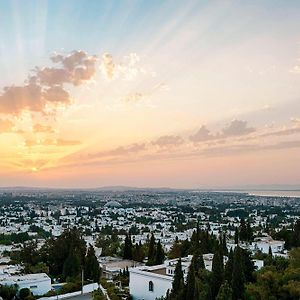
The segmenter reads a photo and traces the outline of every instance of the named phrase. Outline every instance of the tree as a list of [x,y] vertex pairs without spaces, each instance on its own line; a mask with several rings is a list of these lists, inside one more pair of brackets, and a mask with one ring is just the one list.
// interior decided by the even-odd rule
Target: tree
[[72,278],[74,278],[80,276],[81,269],[80,260],[78,256],[75,252],[73,249],[73,251],[71,250],[68,257],[67,258],[64,263],[63,268],[63,272],[62,274],[65,279]]
[[195,256],[193,256],[189,269],[187,277],[186,288],[185,295],[185,299],[194,299],[195,293],[195,282],[196,278],[195,263],[196,259]]
[[232,248],[231,248],[229,253],[227,262],[225,267],[224,276],[225,280],[227,280],[227,282],[231,283],[232,278],[233,266],[234,254]]
[[212,280],[211,287],[213,300],[217,296],[221,285],[222,285],[223,280],[224,270],[223,256],[221,252],[221,249],[218,249],[218,250],[214,255],[212,263]]
[[223,284],[221,286],[219,290],[218,295],[217,294],[216,300],[232,300],[232,290],[228,282],[225,280]]
[[162,264],[164,262],[165,254],[160,241],[159,240],[156,247],[155,264],[157,265]]
[[132,245],[131,236],[127,234],[126,233],[124,248],[123,258],[126,259],[130,259],[131,261],[132,257]]
[[23,300],[30,296],[31,296],[31,292],[29,288],[22,288],[21,290],[20,288],[19,295],[20,299]]
[[245,220],[242,218],[240,223],[239,236],[240,240],[243,241],[248,241],[248,232]]
[[95,254],[95,251],[93,246],[91,244],[88,249],[88,250],[87,254],[85,258],[84,273],[85,279],[89,279],[94,281],[92,282],[98,282],[100,277],[101,270],[100,269],[99,263]]
[[244,299],[244,289],[245,279],[243,269],[242,260],[243,260],[241,248],[238,245],[235,249],[234,253],[233,264],[232,279],[231,283],[232,291],[232,298],[233,300]]
[[238,244],[239,242],[239,233],[238,228],[235,228],[235,232],[234,237],[235,244]]
[[183,273],[182,269],[181,258],[179,258],[175,268],[174,275],[173,283],[172,284],[172,289],[170,295],[170,299],[180,299],[180,298],[182,295],[184,288],[184,282]]
[[153,233],[152,232],[149,244],[148,253],[148,258],[147,265],[149,266],[154,265],[155,261],[155,238]]
[[3,299],[7,300],[11,300],[15,298],[17,291],[17,286],[15,285],[10,285],[12,286],[6,285],[0,285],[0,295]]
[[50,275],[55,276],[61,276],[64,272],[64,270],[72,269],[72,266],[67,266],[70,262],[75,261],[75,268],[80,270],[83,266],[86,253],[86,244],[82,236],[81,231],[75,228],[68,229],[63,232],[62,235],[57,238],[51,238],[47,240],[39,252],[41,256],[41,260],[49,266]]

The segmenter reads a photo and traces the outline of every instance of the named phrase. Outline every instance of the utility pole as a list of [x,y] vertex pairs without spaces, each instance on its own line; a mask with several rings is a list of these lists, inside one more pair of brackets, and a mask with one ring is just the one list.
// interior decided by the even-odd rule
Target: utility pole
[[83,290],[84,280],[84,270],[82,267],[81,277],[82,285],[81,294],[83,294]]

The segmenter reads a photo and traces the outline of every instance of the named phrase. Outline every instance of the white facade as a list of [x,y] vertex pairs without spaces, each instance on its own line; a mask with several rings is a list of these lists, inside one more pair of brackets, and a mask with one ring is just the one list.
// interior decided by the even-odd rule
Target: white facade
[[47,274],[43,273],[39,273],[35,274],[17,275],[11,276],[7,274],[0,275],[0,284],[5,285],[17,285],[19,290],[23,288],[29,288],[31,291],[33,295],[43,295],[47,293],[47,292],[51,290],[51,280],[49,276]]
[[157,274],[142,268],[134,268],[130,270],[130,278],[129,285],[130,293],[134,300],[154,300],[159,297],[165,296],[168,289],[171,290],[172,286],[173,276]]

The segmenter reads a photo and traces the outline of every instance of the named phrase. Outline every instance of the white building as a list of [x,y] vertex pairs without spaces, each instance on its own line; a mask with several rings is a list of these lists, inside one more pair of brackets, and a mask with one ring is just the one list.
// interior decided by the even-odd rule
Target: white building
[[[165,296],[168,290],[171,290],[172,286],[173,278],[175,269],[178,259],[171,260],[167,260],[164,264],[160,265],[152,266],[145,266],[134,268],[129,269],[129,285],[130,293],[134,300],[153,300],[159,297]],[[192,259],[192,255],[181,259],[182,269],[185,279]],[[204,254],[203,257],[206,269],[211,270],[211,265],[213,254]]]
[[51,280],[49,276],[47,274],[43,273],[37,273],[35,274],[17,275],[1,274],[0,277],[0,284],[5,285],[17,285],[19,290],[23,288],[29,288],[33,294],[34,295],[43,295],[45,294],[51,290]]

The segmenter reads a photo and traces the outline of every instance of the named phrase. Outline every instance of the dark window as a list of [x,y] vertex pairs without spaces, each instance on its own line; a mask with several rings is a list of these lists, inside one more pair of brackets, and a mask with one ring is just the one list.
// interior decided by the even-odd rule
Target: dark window
[[152,281],[150,281],[149,284],[149,291],[153,292],[154,290],[154,285]]

